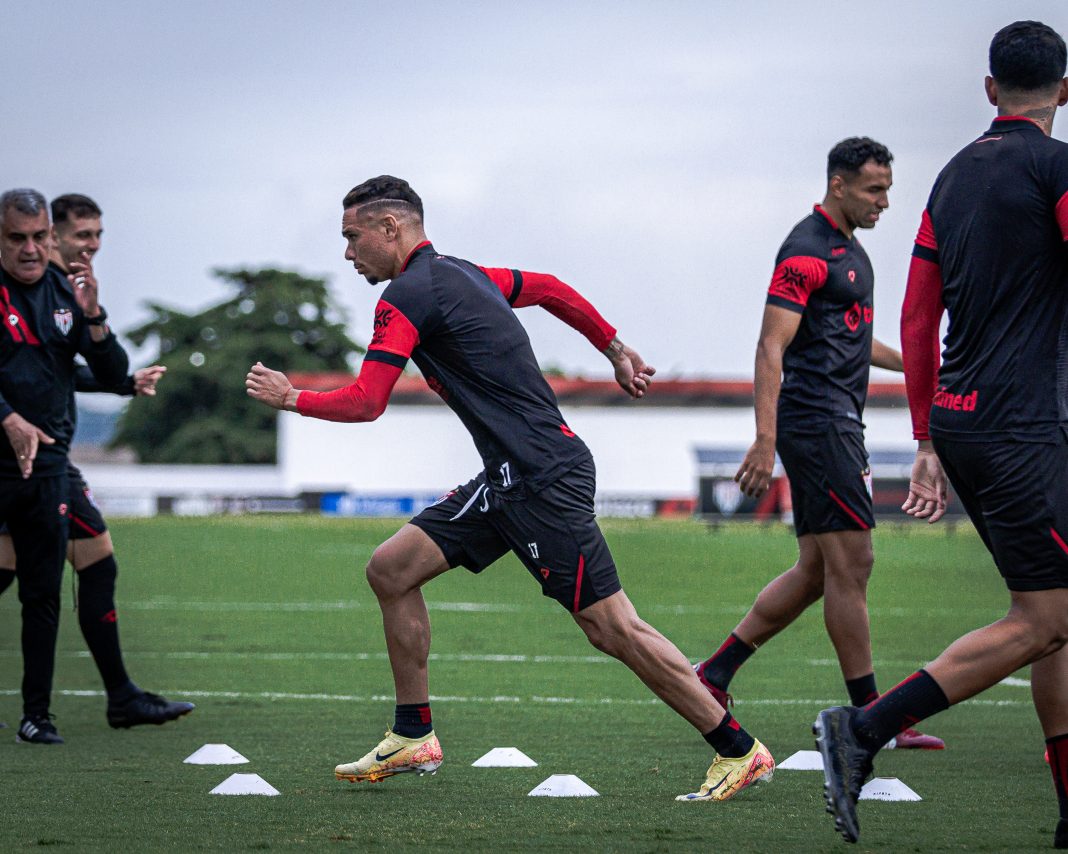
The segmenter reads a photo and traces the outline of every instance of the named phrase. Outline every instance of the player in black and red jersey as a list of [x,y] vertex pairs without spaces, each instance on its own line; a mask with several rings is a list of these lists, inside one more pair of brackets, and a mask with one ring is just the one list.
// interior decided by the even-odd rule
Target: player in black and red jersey
[[[871,365],[901,371],[901,353],[872,338],[874,270],[855,230],[873,228],[888,204],[892,156],[886,147],[868,138],[851,138],[838,143],[828,154],[826,197],[797,225],[780,248],[766,302],[755,365],[756,438],[735,477],[745,495],[758,496],[768,489],[777,450],[789,479],[799,552],[797,563],[766,586],[744,618],[711,657],[695,667],[702,681],[722,705],[728,702],[727,690],[732,677],[750,656],[822,597],[826,629],[835,649],[851,702],[860,705],[878,696],[872,660],[866,593],[873,562],[871,531],[874,524],[862,419]],[[897,737],[897,747],[942,749],[942,740],[909,729]]]
[[[67,558],[77,574],[77,613],[79,625],[103,681],[108,699],[105,717],[113,728],[126,728],[142,724],[162,724],[193,711],[193,703],[175,702],[139,688],[129,677],[122,657],[115,600],[117,569],[111,535],[81,471],[67,459],[69,531]],[[50,267],[66,277],[76,262],[91,263],[100,247],[103,230],[101,208],[90,198],[80,194],[64,194],[51,201],[53,238],[49,258]],[[77,411],[73,391],[113,393],[123,395],[154,395],[157,382],[166,370],[159,364],[137,370],[116,387],[104,387],[83,364],[76,368],[70,403],[71,418],[76,421]],[[17,556],[10,535],[0,526],[0,594],[14,581]]]
[[67,459],[74,424],[71,409],[76,354],[83,356],[99,382],[116,385],[126,376],[128,358],[107,325],[91,263],[75,262],[67,278],[49,266],[50,229],[48,208],[41,194],[31,190],[12,190],[0,196],[0,296],[4,332],[0,333],[0,495],[0,522],[6,523],[18,554],[17,576],[22,607],[23,715],[17,736],[19,741],[42,744],[62,743],[49,714],[62,575],[69,525]]
[[717,754],[699,791],[679,797],[689,801],[723,800],[772,773],[774,763],[770,753],[709,696],[678,649],[638,616],[621,587],[616,568],[594,516],[595,472],[590,450],[565,422],[513,308],[539,304],[584,334],[614,365],[616,380],[629,395],[643,397],[655,370],[616,337],[615,331],[585,299],[553,276],[485,268],[438,253],[425,237],[421,199],[405,181],[383,175],[357,186],[344,198],[343,235],[349,244],[345,256],[370,283],[390,281],[375,310],[375,333],[355,384],[322,394],[294,389],[284,376],[257,363],[246,378],[249,395],[273,407],[333,421],[370,421],[382,414],[393,386],[409,359],[417,364],[429,384],[465,423],[484,462],[484,471],[414,518],[375,552],[366,571],[380,605],[398,702],[394,727],[376,748],[358,761],[336,766],[338,779],[375,781],[405,771],[435,771],[443,756],[432,728],[427,671],[431,629],[420,586],[460,564],[476,574],[509,551],[514,551],[546,594],[564,605],[595,647],[623,661],[647,686],[701,732]]
[[[844,838],[854,842],[859,834],[856,812],[858,792],[880,746],[900,730],[981,692],[1030,662],[1034,703],[1044,732],[1060,808],[1054,847],[1068,848],[1068,542],[1068,145],[1050,138],[1056,108],[1068,103],[1065,41],[1046,25],[1024,20],[1004,28],[992,40],[986,90],[999,115],[988,130],[958,153],[938,176],[922,219],[912,258],[901,326],[907,387],[918,451],[905,512],[934,522],[944,513],[947,475],[1008,586],[1012,603],[1005,618],[958,639],[930,664],[864,708],[833,708],[820,713],[815,726],[825,765],[827,803]],[[938,338],[943,309],[950,315],[940,370]]]

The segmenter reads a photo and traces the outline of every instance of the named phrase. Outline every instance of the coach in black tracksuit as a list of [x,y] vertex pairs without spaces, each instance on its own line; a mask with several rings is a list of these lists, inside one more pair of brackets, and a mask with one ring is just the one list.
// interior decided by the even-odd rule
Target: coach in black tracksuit
[[19,557],[17,571],[23,620],[23,716],[17,739],[34,743],[62,743],[49,716],[61,583],[68,533],[68,504],[67,457],[75,423],[71,409],[76,354],[81,354],[100,383],[120,384],[126,376],[129,358],[105,323],[106,316],[97,299],[97,285],[89,261],[72,265],[71,282],[49,267],[50,225],[46,200],[34,190],[13,190],[0,195],[0,387],[0,519],[7,524]]

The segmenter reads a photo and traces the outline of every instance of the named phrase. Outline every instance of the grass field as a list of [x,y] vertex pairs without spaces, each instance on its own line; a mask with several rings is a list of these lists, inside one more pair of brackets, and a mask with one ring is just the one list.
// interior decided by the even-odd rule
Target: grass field
[[[0,851],[55,844],[76,850],[239,849],[352,846],[375,850],[845,851],[821,805],[822,774],[780,771],[772,782],[722,804],[673,802],[674,795],[696,789],[710,760],[710,750],[688,725],[654,700],[623,666],[597,655],[559,606],[543,597],[519,563],[510,557],[477,577],[458,569],[426,588],[434,632],[431,669],[435,722],[446,760],[436,777],[398,777],[373,786],[335,782],[332,767],[370,750],[392,719],[392,689],[378,612],[361,570],[376,544],[395,530],[397,522],[256,517],[198,520],[167,518],[112,523],[120,563],[119,608],[128,667],[142,687],[199,704],[193,715],[161,728],[108,729],[97,674],[83,647],[66,582],[53,710],[66,745],[54,748],[14,744],[12,728],[0,732]],[[901,778],[925,799],[920,803],[861,803],[862,838],[853,851],[1040,850],[1050,846],[1057,808],[1027,687],[1005,684],[928,722],[926,729],[947,739],[947,752],[883,752],[876,772]],[[735,624],[764,583],[796,557],[792,532],[784,527],[733,527],[713,532],[695,522],[606,522],[604,527],[637,610],[694,659],[708,654]],[[877,674],[884,689],[928,660],[958,635],[1003,614],[1008,594],[973,533],[885,526],[875,532],[876,566],[870,595]],[[844,700],[844,689],[816,608],[750,660],[732,685],[736,716],[781,759],[813,745],[809,727],[818,708]],[[0,601],[0,719],[14,727],[20,715],[17,600],[12,589]],[[277,798],[209,796],[208,791],[234,771],[258,773],[283,793]],[[526,793],[553,773],[575,773],[602,794],[588,799],[528,798]],[[192,767],[181,761],[202,744],[226,742],[252,760],[245,766]],[[517,746],[540,764],[531,769],[477,769],[470,763],[494,746]]]

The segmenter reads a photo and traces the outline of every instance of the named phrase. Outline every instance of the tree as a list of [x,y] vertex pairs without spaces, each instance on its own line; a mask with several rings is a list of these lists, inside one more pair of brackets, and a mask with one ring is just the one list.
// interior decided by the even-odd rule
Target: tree
[[366,351],[346,336],[344,311],[331,300],[325,280],[305,277],[295,272],[269,269],[216,269],[214,275],[236,289],[236,296],[196,314],[186,314],[154,302],[147,305],[155,317],[126,335],[139,347],[153,337],[159,341],[158,361],[169,369],[152,404],[128,407],[122,415],[111,446],[131,446],[144,463],[273,463],[276,459],[276,412],[247,398],[243,381],[250,366],[257,360],[282,371],[344,371],[353,369],[356,356]]

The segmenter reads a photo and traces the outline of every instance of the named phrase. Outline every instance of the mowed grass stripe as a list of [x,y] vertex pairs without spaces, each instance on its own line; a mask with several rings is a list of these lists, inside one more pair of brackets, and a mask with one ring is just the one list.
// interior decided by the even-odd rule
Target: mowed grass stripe
[[[843,846],[822,807],[820,774],[778,774],[770,785],[722,804],[677,804],[673,797],[699,786],[712,755],[698,733],[656,699],[625,667],[593,651],[568,613],[548,599],[518,561],[508,556],[477,576],[462,570],[447,573],[424,588],[432,609],[434,724],[445,745],[446,763],[434,778],[399,777],[376,787],[336,782],[331,769],[372,749],[392,719],[392,684],[378,611],[361,562],[404,522],[284,517],[159,519],[109,521],[120,565],[118,609],[130,674],[142,687],[198,703],[195,713],[166,726],[110,730],[99,676],[88,658],[65,582],[53,712],[66,745],[47,749],[15,744],[11,729],[0,731],[0,771],[6,800],[0,814],[0,848],[6,851],[54,844],[79,851],[145,850],[315,850],[343,845],[377,851],[744,852],[825,852]],[[925,799],[917,804],[862,804],[860,850],[900,851],[957,850],[996,852],[1048,849],[1057,811],[1039,728],[1024,688],[1009,685],[924,722],[924,729],[946,739],[949,749],[933,753],[887,751],[876,762],[876,774],[899,777]],[[640,613],[695,660],[713,652],[764,586],[797,558],[796,539],[786,526],[708,528],[692,522],[609,522],[604,527],[628,594]],[[1005,613],[1009,597],[979,539],[970,531],[882,526],[874,532],[876,563],[869,590],[878,685],[887,689],[964,633]],[[818,707],[845,702],[845,691],[818,605],[759,651],[735,677],[736,717],[781,759],[812,746],[810,725]],[[231,770],[183,765],[181,760],[205,743],[226,742],[251,759],[248,767],[284,793],[279,798],[217,798],[208,794]],[[0,720],[17,725],[21,671],[17,590],[9,589],[0,602]],[[553,773],[575,773],[602,794],[591,799],[528,799],[528,791]],[[516,745],[540,764],[534,769],[478,769],[467,764],[494,746]],[[174,608],[173,603],[211,603],[220,611]],[[491,606],[491,610],[444,610],[457,603]]]

